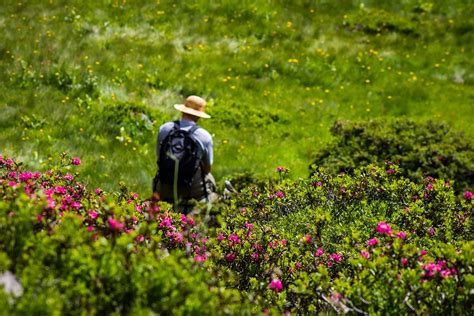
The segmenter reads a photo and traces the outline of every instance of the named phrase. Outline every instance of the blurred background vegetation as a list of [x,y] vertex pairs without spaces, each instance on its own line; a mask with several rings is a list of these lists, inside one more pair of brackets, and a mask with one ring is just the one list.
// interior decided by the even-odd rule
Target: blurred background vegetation
[[463,133],[469,140],[474,136],[473,73],[474,5],[472,1],[356,1],[235,1],[78,1],[3,1],[0,8],[0,153],[25,162],[32,168],[41,169],[47,160],[63,151],[82,158],[81,172],[89,185],[116,190],[120,181],[125,181],[131,189],[145,195],[150,194],[151,180],[156,170],[155,159],[156,132],[162,123],[180,116],[172,107],[191,94],[203,96],[209,101],[208,111],[213,118],[199,123],[214,135],[215,151],[214,174],[218,180],[243,172],[259,175],[273,175],[276,166],[283,165],[290,169],[292,177],[307,177],[316,152],[333,139],[330,130],[335,120],[380,120],[407,117],[423,124],[427,119],[442,122]]

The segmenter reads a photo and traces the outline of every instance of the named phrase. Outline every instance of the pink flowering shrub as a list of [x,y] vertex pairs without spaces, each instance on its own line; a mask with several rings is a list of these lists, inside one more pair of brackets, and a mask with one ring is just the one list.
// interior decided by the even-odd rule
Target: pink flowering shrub
[[[151,199],[143,199],[122,185],[118,193],[111,194],[98,188],[90,190],[80,183],[80,175],[67,169],[53,167],[41,172],[26,171],[12,160],[1,157],[0,162],[0,224],[2,239],[0,246],[0,267],[3,271],[14,270],[24,289],[22,296],[15,299],[0,293],[0,301],[16,300],[14,305],[8,305],[11,312],[26,311],[33,313],[56,310],[106,314],[119,310],[124,313],[143,308],[159,314],[194,313],[225,308],[236,313],[319,313],[342,312],[341,305],[351,312],[408,314],[413,313],[460,313],[469,300],[467,289],[472,271],[470,230],[473,200],[459,197],[441,180],[426,177],[417,184],[377,167],[361,168],[355,175],[331,176],[320,170],[311,179],[294,181],[282,179],[248,187],[231,201],[216,204],[208,225],[204,225],[200,218],[175,213],[168,204]],[[49,307],[31,302],[45,301],[47,297],[55,297],[54,304]],[[64,167],[73,162],[63,155]],[[165,297],[170,304],[160,303]]]
[[[408,292],[396,285],[401,276],[406,276],[405,284],[415,283],[424,298],[418,305],[431,310],[444,310],[443,303],[436,302],[430,291],[445,291],[466,297],[459,293],[453,284],[467,284],[452,273],[454,267],[458,272],[461,266],[469,269],[467,245],[472,207],[466,200],[458,200],[451,187],[443,181],[431,178],[421,179],[420,184],[416,184],[394,173],[388,173],[377,167],[370,166],[357,172],[355,176],[345,175],[331,176],[319,171],[308,181],[285,181],[267,186],[251,186],[237,197],[234,207],[224,209],[225,226],[217,230],[217,237],[210,260],[218,262],[215,270],[225,267],[236,273],[231,285],[243,291],[269,296],[271,304],[280,304],[301,313],[317,310],[335,309],[332,292],[337,292],[338,301],[358,310],[375,312],[388,311],[384,302],[391,301],[396,292],[402,302]],[[282,297],[268,294],[268,280],[279,279],[284,284],[285,302],[280,301]],[[376,281],[369,278],[374,264],[378,267],[377,273],[386,273],[391,279],[380,278]],[[447,268],[439,270],[422,267],[430,262],[446,262]],[[400,305],[399,313],[414,312],[407,305]],[[356,300],[352,289],[369,296]],[[277,192],[283,192],[285,197],[283,201],[275,197]],[[371,285],[377,283],[377,294],[372,293],[374,289]],[[428,278],[431,272],[427,268],[434,270],[432,278]],[[232,260],[225,259],[228,254],[232,254]],[[251,222],[252,230],[245,229]],[[409,279],[416,272],[417,278]],[[239,243],[231,242],[238,237]],[[426,189],[429,182],[433,186]],[[365,303],[373,300],[378,303]]]
[[[54,168],[42,173],[25,172],[13,160],[1,158],[0,163],[0,232],[2,236],[0,247],[0,271],[14,271],[23,289],[21,297],[12,297],[0,290],[0,300],[2,311],[8,314],[48,314],[61,312],[81,311],[86,314],[109,314],[118,310],[127,314],[133,310],[145,308],[159,314],[198,314],[209,308],[217,310],[224,305],[230,310],[250,312],[253,308],[237,291],[230,289],[219,289],[225,292],[225,298],[214,294],[220,280],[196,266],[206,264],[208,253],[207,245],[208,240],[197,227],[196,219],[172,212],[164,205],[151,200],[141,200],[134,194],[124,190],[116,198],[102,190],[88,191],[84,185],[77,181],[78,176],[65,177],[63,170]],[[72,162],[67,156],[62,155],[62,167]],[[162,298],[167,297],[168,304],[159,303]],[[189,293],[184,297],[175,293]],[[141,211],[137,210],[136,206],[141,206]]]

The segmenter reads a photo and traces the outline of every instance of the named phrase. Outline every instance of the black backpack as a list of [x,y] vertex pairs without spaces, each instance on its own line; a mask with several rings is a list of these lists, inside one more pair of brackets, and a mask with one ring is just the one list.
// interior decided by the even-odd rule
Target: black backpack
[[199,142],[192,136],[195,131],[201,127],[194,125],[189,131],[180,128],[179,121],[175,121],[173,129],[169,133],[163,140],[160,146],[158,165],[159,170],[158,174],[158,178],[162,184],[167,184],[174,185],[175,173],[177,176],[177,184],[181,187],[191,187],[194,176],[200,166],[203,156],[203,149]]

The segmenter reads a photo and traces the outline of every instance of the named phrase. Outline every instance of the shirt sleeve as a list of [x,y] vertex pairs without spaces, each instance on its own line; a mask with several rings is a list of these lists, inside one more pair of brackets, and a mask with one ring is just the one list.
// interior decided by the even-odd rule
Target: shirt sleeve
[[208,157],[208,162],[209,166],[212,166],[213,162],[213,144],[212,137],[208,143],[207,147]]
[[208,167],[212,166],[213,162],[213,142],[212,137],[207,131],[203,130],[202,131],[202,137],[201,141],[204,148],[205,154],[203,161]]

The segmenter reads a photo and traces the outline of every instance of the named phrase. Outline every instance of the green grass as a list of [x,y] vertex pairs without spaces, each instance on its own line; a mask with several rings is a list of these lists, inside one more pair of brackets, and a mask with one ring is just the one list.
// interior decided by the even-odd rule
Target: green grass
[[473,55],[474,5],[468,1],[401,2],[362,1],[227,1],[223,5],[213,1],[159,2],[119,0],[98,4],[94,1],[29,1],[0,5],[0,132],[0,153],[15,157],[38,169],[52,156],[63,151],[82,158],[81,172],[92,185],[114,190],[121,179],[138,193],[149,194],[151,179],[155,171],[155,140],[158,127],[165,121],[179,117],[171,106],[190,94],[201,95],[210,101],[208,111],[214,118],[199,123],[214,135],[215,149],[214,174],[218,180],[238,172],[248,171],[269,176],[278,164],[291,168],[293,177],[306,177],[313,153],[330,140],[329,128],[336,119],[362,119],[405,116],[422,120],[430,119],[443,121],[473,138]]

